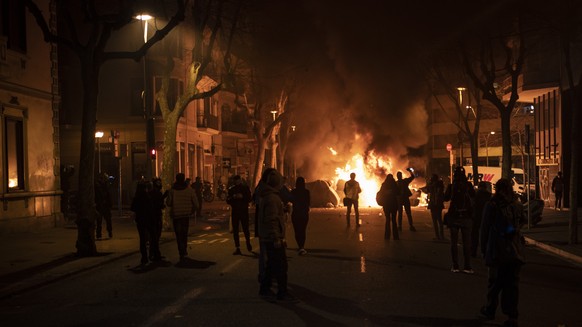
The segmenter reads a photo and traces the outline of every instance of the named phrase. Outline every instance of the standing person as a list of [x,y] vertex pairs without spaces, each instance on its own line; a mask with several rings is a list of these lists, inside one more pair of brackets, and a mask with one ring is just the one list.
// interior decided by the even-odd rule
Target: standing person
[[139,182],[137,185],[135,194],[131,204],[131,210],[134,214],[135,221],[139,236],[139,240],[141,257],[141,265],[144,265],[148,263],[148,251],[147,246],[149,241],[150,249],[150,255],[153,255],[153,250],[151,238],[153,236],[151,232],[153,229],[153,207],[151,199],[149,195],[149,186],[147,182]]
[[397,213],[399,202],[400,189],[397,184],[397,183],[392,174],[388,174],[384,182],[382,183],[380,191],[381,205],[382,205],[386,221],[384,238],[389,240],[392,234],[393,240],[399,240],[399,235],[397,227]]
[[233,255],[241,255],[239,235],[239,226],[242,225],[243,232],[245,237],[247,250],[252,253],[252,246],[250,241],[249,222],[249,217],[248,206],[252,199],[250,188],[242,182],[240,175],[235,175],[233,178],[233,184],[229,189],[226,201],[231,207],[231,219],[235,249]]
[[354,207],[355,219],[356,223],[356,227],[360,227],[359,212],[359,194],[363,190],[361,190],[359,182],[355,181],[356,174],[352,172],[350,175],[350,180],[345,183],[344,187],[344,191],[346,203],[345,204],[347,208],[346,217],[348,228],[350,225],[350,219],[352,205]]
[[484,211],[481,229],[481,250],[486,264],[489,268],[487,297],[486,304],[480,311],[486,318],[493,319],[498,305],[499,296],[501,292],[501,308],[503,313],[507,315],[508,319],[503,326],[517,326],[518,312],[519,275],[521,268],[525,261],[523,254],[523,243],[521,233],[521,227],[526,221],[523,214],[523,207],[516,198],[514,194],[511,180],[500,178],[495,185],[496,193],[486,205]]
[[191,186],[195,191],[198,203],[198,208],[196,214],[197,219],[202,217],[202,213],[203,193],[203,184],[201,178],[197,176]]
[[190,218],[196,211],[199,205],[194,191],[185,181],[185,175],[182,173],[177,173],[175,182],[169,192],[166,200],[166,204],[170,209],[170,216],[172,220],[177,243],[180,261],[184,261],[187,255],[187,242]]
[[472,185],[467,179],[465,175],[465,171],[463,167],[459,166],[455,168],[453,176],[453,182],[446,188],[444,201],[451,201],[448,211],[446,215],[447,219],[446,224],[450,230],[452,266],[451,270],[454,274],[459,272],[458,255],[458,242],[459,230],[462,234],[464,262],[464,267],[463,272],[469,274],[474,274],[470,261],[471,255],[471,243],[472,213],[472,203],[475,193]]
[[491,192],[487,189],[487,182],[482,181],[478,183],[478,187],[476,192],[474,204],[474,213],[471,236],[471,256],[476,258],[478,249],[479,241],[479,236],[480,228],[482,220],[483,212],[485,205],[491,198],[492,196]]
[[274,295],[271,289],[272,278],[275,277],[277,281],[278,291],[276,295],[278,300],[285,301],[297,301],[294,297],[288,293],[287,284],[287,276],[288,266],[286,254],[285,227],[283,204],[279,194],[282,184],[282,179],[280,175],[276,170],[272,170],[266,178],[266,182],[261,191],[261,197],[259,207],[259,225],[260,241],[266,253],[266,263],[264,275],[261,281],[260,291],[260,295],[265,296],[270,296]]
[[553,179],[551,187],[552,192],[554,192],[555,196],[555,210],[561,210],[562,206],[562,201],[564,186],[564,182],[562,177],[562,173],[560,170],[557,174],[557,176]]
[[308,253],[305,249],[306,234],[306,230],[309,219],[310,203],[310,191],[305,188],[305,179],[302,177],[297,177],[295,187],[291,192],[292,212],[291,218],[295,234],[295,238],[298,246],[298,255],[304,255]]
[[445,240],[444,231],[442,217],[442,211],[444,208],[444,190],[445,192],[444,184],[442,180],[437,174],[433,174],[430,179],[427,187],[428,191],[428,208],[430,211],[435,234],[436,240]]
[[397,183],[400,189],[399,203],[398,210],[398,222],[399,230],[402,231],[403,207],[408,219],[409,227],[410,231],[416,231],[416,230],[413,224],[410,202],[409,198],[412,194],[409,188],[409,185],[415,177],[413,172],[413,168],[409,168],[405,169],[411,174],[408,178],[403,178],[402,172],[399,171],[397,174]]
[[[263,173],[258,183],[255,188],[252,196],[255,207],[255,237],[260,238],[259,229],[259,210],[261,198],[262,191],[266,184],[267,178],[273,171],[277,171],[273,168],[267,168]],[[259,248],[258,269],[259,267],[258,280],[261,284],[265,276],[266,264],[266,250],[264,244],[261,242],[259,242]]]
[[108,185],[109,177],[106,173],[101,173],[103,174],[99,174],[95,182],[95,201],[97,213],[96,226],[96,238],[101,240],[102,236],[102,220],[105,220],[109,238],[112,238],[112,216],[111,211],[112,205],[111,198]]
[[162,260],[162,257],[159,246],[159,241],[161,237],[162,228],[163,222],[163,210],[165,207],[165,199],[169,193],[167,191],[163,193],[161,192],[162,188],[162,182],[160,178],[154,178],[152,188],[149,193],[149,195],[152,205],[152,215],[153,219],[152,224],[152,228],[150,238],[150,259],[153,261],[158,261]]

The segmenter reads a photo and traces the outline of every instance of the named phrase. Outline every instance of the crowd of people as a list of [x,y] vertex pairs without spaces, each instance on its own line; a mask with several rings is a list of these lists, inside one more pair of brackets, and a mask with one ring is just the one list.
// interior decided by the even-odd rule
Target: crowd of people
[[[434,173],[427,182],[428,205],[434,229],[434,241],[450,241],[451,272],[473,274],[471,260],[480,253],[489,267],[488,286],[486,304],[480,312],[485,318],[492,319],[495,314],[501,293],[501,309],[508,317],[505,326],[517,326],[518,281],[520,268],[524,261],[522,251],[523,246],[520,229],[524,222],[523,210],[513,191],[511,181],[502,177],[495,185],[495,194],[490,193],[485,182],[478,183],[477,191],[468,180],[463,167],[456,167],[451,184],[445,187],[441,178]],[[268,299],[294,302],[298,300],[287,290],[287,251],[286,228],[289,218],[293,227],[298,255],[307,255],[305,247],[311,200],[311,196],[303,177],[297,177],[293,190],[288,187],[284,177],[275,169],[269,168],[264,171],[258,184],[252,192],[239,175],[233,176],[226,200],[231,207],[231,223],[235,250],[232,255],[241,255],[239,230],[242,226],[247,252],[259,257],[258,278],[260,296]],[[163,193],[160,179],[154,179],[152,183],[143,182],[138,185],[131,207],[133,211],[140,240],[141,264],[162,260],[159,243],[162,227],[162,210],[167,207],[171,218],[181,262],[187,257],[187,242],[189,221],[192,216],[201,215],[201,181],[199,177],[190,185],[184,174],[178,173],[172,188]],[[408,168],[409,177],[404,178],[402,172],[387,175],[378,192],[376,199],[383,209],[386,219],[384,238],[388,240],[399,240],[402,229],[403,212],[407,215],[409,231],[415,232],[409,200],[410,194],[409,185],[415,177],[414,169]],[[347,227],[353,210],[355,217],[355,226],[360,228],[359,209],[359,194],[363,191],[353,172],[344,187]],[[249,207],[252,203],[255,207],[255,235],[259,240],[259,251],[254,253],[251,241]],[[458,244],[462,244],[462,270],[458,253]],[[277,293],[272,290],[272,280],[277,280]],[[108,230],[111,237],[111,224],[104,214]],[[449,239],[445,239],[445,227],[449,229]],[[559,191],[560,185],[557,181],[555,189]],[[444,205],[449,202],[447,211]]]

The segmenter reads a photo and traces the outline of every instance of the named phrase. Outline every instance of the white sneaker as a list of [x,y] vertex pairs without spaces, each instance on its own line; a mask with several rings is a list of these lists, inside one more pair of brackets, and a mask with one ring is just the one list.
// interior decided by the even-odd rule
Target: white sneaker
[[307,251],[306,250],[302,248],[303,249],[299,249],[298,254],[301,255],[306,255],[307,253]]

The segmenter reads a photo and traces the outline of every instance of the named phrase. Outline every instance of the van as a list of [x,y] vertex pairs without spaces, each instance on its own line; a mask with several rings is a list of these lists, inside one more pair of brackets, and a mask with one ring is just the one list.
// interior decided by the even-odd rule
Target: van
[[[493,185],[500,179],[502,175],[502,171],[501,167],[493,167],[479,166],[478,169],[479,173],[478,180],[487,182]],[[523,169],[519,168],[512,168],[512,179],[511,177],[514,192],[521,194],[525,193],[525,188],[524,181],[525,181]],[[465,172],[467,174],[467,178],[471,183],[473,180],[473,166],[464,166]]]

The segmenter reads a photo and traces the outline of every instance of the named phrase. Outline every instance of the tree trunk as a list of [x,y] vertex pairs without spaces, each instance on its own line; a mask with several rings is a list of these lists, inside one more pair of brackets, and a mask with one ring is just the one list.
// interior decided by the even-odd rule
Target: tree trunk
[[99,66],[90,59],[84,59],[81,64],[83,87],[84,94],[83,101],[83,114],[81,134],[81,143],[79,169],[79,196],[78,215],[76,221],[78,235],[76,245],[78,255],[83,257],[96,255],[97,251],[95,241],[95,223],[96,211],[94,191],[94,181],[95,173],[94,169],[95,147],[95,135],[98,92]]
[[255,166],[254,177],[254,183],[253,187],[257,186],[260,180],[262,172],[262,168],[264,163],[265,158],[266,140],[263,138],[257,138],[257,154]]
[[[174,161],[176,150],[176,143],[177,127],[179,116],[173,112],[165,117],[164,118],[164,126],[165,130],[164,137],[163,162],[161,176],[165,191],[171,189],[174,181]],[[171,226],[170,218],[167,210],[163,217],[163,226],[164,230],[170,230]]]
[[512,157],[511,134],[510,126],[511,110],[501,110],[501,121],[502,143],[502,178],[510,178],[511,176]]

